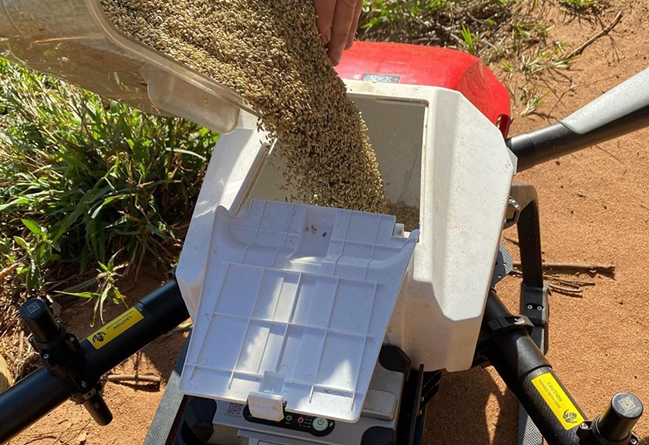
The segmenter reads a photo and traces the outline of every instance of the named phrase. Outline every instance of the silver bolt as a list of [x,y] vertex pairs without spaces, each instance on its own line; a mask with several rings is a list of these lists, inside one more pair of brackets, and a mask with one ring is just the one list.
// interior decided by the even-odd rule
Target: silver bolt
[[75,337],[71,336],[70,338],[69,336],[69,341],[74,342],[75,341]]
[[81,387],[86,388],[88,385],[86,381],[81,381],[80,383]]
[[50,357],[49,354],[44,354],[43,357],[44,360],[49,360]]
[[543,307],[539,305],[538,307],[537,305],[537,310],[542,311],[543,309]]
[[530,304],[528,304],[527,307],[527,309],[532,310],[533,308],[534,307]]
[[589,429],[589,427],[587,423],[583,422],[584,423],[581,423],[579,427],[584,430]]
[[638,440],[635,438],[631,438],[630,441],[630,445],[636,445],[638,444]]

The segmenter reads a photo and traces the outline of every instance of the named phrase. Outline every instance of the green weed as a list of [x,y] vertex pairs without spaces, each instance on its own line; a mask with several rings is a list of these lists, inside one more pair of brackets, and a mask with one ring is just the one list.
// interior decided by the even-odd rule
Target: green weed
[[597,0],[559,0],[559,4],[566,10],[569,12],[579,14],[594,12],[600,9],[600,5],[601,6]]
[[[534,111],[545,95],[541,90],[545,76],[570,68],[572,61],[566,54],[566,43],[550,41],[551,26],[544,22],[548,5],[538,1],[503,0],[365,0],[360,33],[361,39],[396,41],[456,48],[480,57],[489,65],[500,67],[506,83],[510,83],[513,100],[525,107],[523,113],[528,114]],[[604,0],[559,0],[562,7],[583,13],[593,13],[605,7]],[[519,82],[524,86],[539,90],[538,100],[533,100],[530,95],[514,85]]]
[[390,27],[395,31],[398,29],[408,34],[416,32],[416,29],[422,26],[431,26],[429,19],[447,8],[450,4],[455,3],[451,0],[364,0],[364,18],[360,28],[370,32],[382,27]]
[[[122,277],[121,270],[127,267],[129,263],[115,264],[120,252],[115,252],[106,265],[100,261],[97,262],[99,267],[96,271],[96,276],[79,284],[67,289],[60,293],[72,296],[94,300],[94,316],[91,324],[94,325],[98,314],[103,324],[103,315],[104,304],[109,300],[115,304],[124,304],[124,298],[117,285],[118,279]],[[84,289],[95,287],[97,291],[88,291]]]
[[568,69],[570,64],[571,60],[563,56],[563,52],[565,48],[565,44],[561,42],[554,42],[553,46],[536,47],[530,52],[521,54],[519,58],[519,70],[524,76],[528,80],[539,76],[542,72],[550,70],[557,70]]
[[465,50],[470,54],[478,56],[481,42],[481,35],[478,33],[472,33],[470,29],[466,26],[462,26],[460,33],[463,41]]
[[521,90],[520,96],[520,100],[524,107],[523,111],[519,114],[524,117],[534,113],[541,104],[547,93],[542,91],[537,87],[532,85],[525,85]]
[[157,259],[166,268],[175,260],[200,187],[208,158],[219,136],[195,124],[178,119],[154,117],[35,72],[0,61],[0,194],[0,258],[4,258],[4,263],[19,262],[18,276],[27,292],[45,292],[71,284],[57,278],[74,274],[95,279],[99,310],[107,299],[120,299],[114,284],[117,270],[137,268],[147,254]]
[[365,0],[361,22],[360,38],[371,40],[385,40],[461,48],[473,54],[489,58],[492,52],[488,49],[496,45],[487,45],[482,42],[494,42],[497,36],[504,31],[514,14],[513,9],[521,0]]

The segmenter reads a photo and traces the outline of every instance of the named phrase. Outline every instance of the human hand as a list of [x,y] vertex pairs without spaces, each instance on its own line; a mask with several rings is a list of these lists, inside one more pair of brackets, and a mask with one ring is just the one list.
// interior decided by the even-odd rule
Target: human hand
[[328,55],[334,66],[338,65],[341,59],[343,50],[351,48],[353,43],[358,23],[362,8],[363,0],[313,0],[317,17],[317,27],[319,31],[323,42],[327,46]]

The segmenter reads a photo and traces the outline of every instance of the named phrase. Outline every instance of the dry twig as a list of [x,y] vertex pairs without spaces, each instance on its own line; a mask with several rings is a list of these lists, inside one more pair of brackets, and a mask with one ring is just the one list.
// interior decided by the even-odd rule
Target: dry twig
[[[550,271],[559,272],[559,271],[576,273],[575,272],[593,273],[610,276],[614,276],[615,272],[615,265],[586,264],[566,263],[543,263],[543,271]],[[521,265],[520,262],[513,262],[513,267],[520,269]]]
[[175,334],[180,333],[187,332],[192,329],[193,324],[192,320],[188,320],[190,321],[185,322],[170,330],[170,331],[163,335],[164,338],[172,336]]
[[124,382],[141,382],[154,383],[158,384],[161,382],[161,378],[158,376],[146,375],[124,374],[113,374],[107,376],[107,380],[111,382],[117,383]]
[[544,275],[544,278],[567,286],[569,287],[573,287],[577,288],[585,286],[593,286],[597,283],[591,281],[571,280],[565,279],[555,275]]
[[582,289],[580,288],[572,288],[560,286],[552,283],[548,283],[548,286],[550,290],[554,291],[570,296],[576,296],[581,297],[582,295]]
[[580,54],[590,45],[603,36],[608,34],[620,21],[622,17],[622,11],[619,11],[611,23],[599,32],[590,38],[576,49],[572,51],[568,54],[567,59],[570,59]]
[[17,268],[21,266],[22,264],[18,262],[15,262],[1,270],[0,271],[0,280],[1,280],[7,277],[14,272]]

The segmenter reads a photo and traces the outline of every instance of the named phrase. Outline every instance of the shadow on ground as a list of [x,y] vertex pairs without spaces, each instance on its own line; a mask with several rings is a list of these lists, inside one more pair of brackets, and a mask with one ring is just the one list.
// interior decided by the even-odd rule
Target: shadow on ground
[[441,380],[440,391],[431,402],[427,411],[424,445],[444,445],[469,443],[477,445],[511,445],[517,442],[517,433],[518,405],[514,396],[509,392],[504,392],[487,370],[478,368],[458,373],[446,373]]

